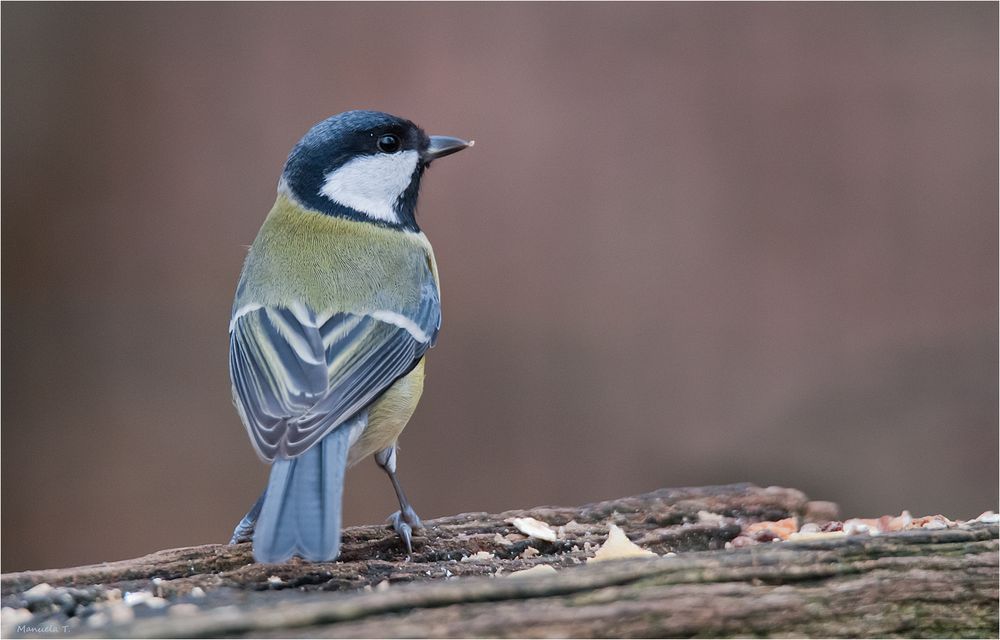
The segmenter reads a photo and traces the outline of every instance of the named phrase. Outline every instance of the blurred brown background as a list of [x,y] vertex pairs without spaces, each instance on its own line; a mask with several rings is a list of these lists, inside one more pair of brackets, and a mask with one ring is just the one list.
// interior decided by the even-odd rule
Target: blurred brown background
[[[2,282],[3,294],[2,567],[4,571],[119,559],[166,547],[225,541],[266,478],[231,405],[227,367],[227,319],[241,261],[271,203],[285,154],[313,122],[348,108],[374,108],[410,117],[432,133],[474,137],[476,148],[436,164],[425,181],[419,218],[435,246],[442,275],[445,325],[429,361],[425,399],[402,440],[401,477],[421,516],[593,501],[662,487],[739,481],[796,486],[859,517],[908,510],[967,518],[998,505],[997,4],[4,4],[2,8]],[[390,484],[368,461],[348,475],[346,522],[377,522],[396,508]]]

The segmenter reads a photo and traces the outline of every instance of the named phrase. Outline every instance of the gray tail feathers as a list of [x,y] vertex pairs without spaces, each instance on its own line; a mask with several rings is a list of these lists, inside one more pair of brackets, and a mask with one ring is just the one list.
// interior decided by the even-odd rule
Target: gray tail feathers
[[341,537],[341,512],[344,475],[346,470],[351,431],[347,425],[340,425],[305,452],[295,458],[275,460],[272,466],[265,499],[255,529],[253,540],[253,555],[258,562],[284,562],[296,554],[310,561],[332,561],[338,556]]

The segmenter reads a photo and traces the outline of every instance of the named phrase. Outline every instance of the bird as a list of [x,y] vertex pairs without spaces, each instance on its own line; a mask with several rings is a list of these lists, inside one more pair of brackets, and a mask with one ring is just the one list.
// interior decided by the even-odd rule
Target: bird
[[410,556],[413,531],[423,525],[403,492],[397,474],[397,439],[415,410],[424,385],[426,351],[435,344],[442,323],[438,271],[431,245],[416,221],[416,204],[422,176],[433,161],[472,146],[475,142],[449,136],[429,136],[411,121],[379,111],[357,110],[336,114],[314,125],[291,150],[279,179],[276,199],[247,254],[236,290],[229,327],[229,366],[234,404],[257,455],[271,466],[266,488],[234,530],[230,544],[252,541],[253,558],[259,563],[281,563],[295,556],[314,562],[332,561],[338,556],[341,538],[341,509],[345,470],[371,454],[389,478],[401,508],[388,518]]

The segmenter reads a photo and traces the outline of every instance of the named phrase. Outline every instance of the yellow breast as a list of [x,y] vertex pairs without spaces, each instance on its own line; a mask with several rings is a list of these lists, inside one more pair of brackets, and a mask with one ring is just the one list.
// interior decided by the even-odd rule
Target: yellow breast
[[352,465],[370,455],[395,443],[415,410],[423,390],[424,378],[424,357],[408,374],[398,380],[377,400],[369,408],[368,426],[350,450],[348,464]]

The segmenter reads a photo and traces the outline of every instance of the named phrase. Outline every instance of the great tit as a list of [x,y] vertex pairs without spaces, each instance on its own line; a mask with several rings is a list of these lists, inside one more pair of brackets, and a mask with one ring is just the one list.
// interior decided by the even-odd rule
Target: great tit
[[237,289],[230,322],[230,371],[234,402],[258,456],[272,465],[266,489],[234,531],[231,543],[251,540],[257,562],[281,562],[297,555],[311,561],[329,561],[338,557],[341,532],[341,503],[345,469],[371,454],[391,480],[401,508],[389,518],[410,554],[411,532],[422,524],[405,497],[396,474],[396,441],[415,409],[423,388],[425,352],[435,343],[441,322],[438,274],[432,247],[416,222],[415,211],[421,178],[432,161],[474,144],[449,136],[430,136],[406,119],[375,111],[348,111],[314,125],[291,151],[278,184],[277,199],[248,252]]

